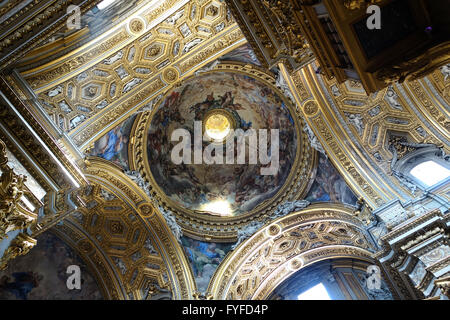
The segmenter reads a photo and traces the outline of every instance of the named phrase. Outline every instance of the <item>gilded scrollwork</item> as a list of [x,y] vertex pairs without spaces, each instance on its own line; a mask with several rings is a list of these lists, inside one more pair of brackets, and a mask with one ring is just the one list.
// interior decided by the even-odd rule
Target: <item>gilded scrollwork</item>
[[37,220],[37,215],[30,211],[23,205],[21,203],[21,199],[25,191],[25,186],[26,176],[16,174],[8,165],[8,159],[6,156],[6,146],[2,140],[0,140],[0,240],[4,238],[8,232],[15,230],[20,230],[25,229]]
[[4,253],[0,261],[0,270],[4,270],[7,266],[7,262],[19,256],[27,254],[32,248],[36,245],[37,241],[28,235],[24,233],[20,233],[11,243]]

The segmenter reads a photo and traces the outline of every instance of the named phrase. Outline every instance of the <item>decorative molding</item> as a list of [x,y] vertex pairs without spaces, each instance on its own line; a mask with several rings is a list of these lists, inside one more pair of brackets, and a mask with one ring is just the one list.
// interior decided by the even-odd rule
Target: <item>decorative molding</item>
[[32,224],[37,221],[37,215],[25,208],[25,206],[21,203],[21,199],[25,192],[25,187],[24,183],[28,177],[16,174],[8,165],[8,159],[6,155],[6,146],[2,140],[0,140],[0,240],[6,237],[10,231],[27,229]]
[[317,261],[342,257],[351,257],[373,262],[371,253],[375,248],[363,226],[358,220],[352,216],[351,210],[341,205],[312,204],[307,208],[287,215],[270,222],[258,231],[249,239],[242,243],[229,254],[216,271],[210,283],[207,293],[212,295],[216,299],[265,299],[282,282],[298,270]]
[[[111,205],[99,205],[104,201],[99,194],[101,190],[96,187],[88,193],[88,197],[96,201],[96,208],[104,208],[100,216],[116,217],[112,220],[117,221],[118,217],[123,216],[122,221],[129,221],[127,217],[131,214],[138,218],[134,225],[139,221],[141,235],[138,239],[143,239],[143,231],[155,240],[145,244],[141,247],[157,250],[161,256],[160,264],[164,260],[167,277],[160,274],[158,284],[161,288],[170,284],[173,299],[191,299],[196,289],[189,264],[179,243],[171,231],[170,227],[162,213],[154,205],[152,199],[136,178],[131,179],[119,169],[102,159],[91,158],[87,171],[87,176],[92,184],[101,186],[114,196]],[[119,251],[111,250],[111,255],[121,259],[126,267],[124,283],[129,283],[133,273],[130,265],[134,264],[131,255],[139,248],[138,244],[142,244],[142,240],[132,244],[133,237],[127,235],[127,241],[131,241],[126,247],[131,248],[125,251],[131,254],[127,256],[119,255]],[[138,275],[132,287],[135,296],[139,295],[136,285],[140,284],[145,285],[139,280],[142,276]],[[96,230],[93,234],[108,232],[108,227],[99,225],[92,227]],[[123,207],[128,213],[122,213],[121,209],[115,213],[106,207]],[[87,210],[83,209],[83,214],[91,215],[96,209]],[[88,220],[82,220],[84,227],[90,229]],[[146,270],[144,264],[140,270]],[[85,199],[85,201],[89,207],[89,201]],[[124,228],[125,233],[125,224],[121,222]],[[105,219],[99,218],[105,223]]]

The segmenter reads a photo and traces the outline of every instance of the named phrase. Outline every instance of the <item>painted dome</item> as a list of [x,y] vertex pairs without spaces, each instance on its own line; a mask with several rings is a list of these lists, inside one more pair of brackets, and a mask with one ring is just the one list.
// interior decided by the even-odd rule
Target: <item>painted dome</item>
[[[214,72],[191,78],[169,92],[152,117],[148,131],[147,144],[148,163],[154,181],[163,194],[179,206],[192,211],[221,216],[237,216],[252,210],[265,201],[275,196],[285,182],[295,161],[297,145],[296,125],[283,99],[271,88],[261,81],[243,74],[228,72]],[[240,141],[237,133],[248,135],[255,133],[256,141],[246,137]],[[242,146],[244,141],[246,150],[244,163],[242,163]],[[174,160],[174,156],[184,157],[182,162]],[[276,161],[276,150],[280,159]],[[256,163],[252,154],[257,156]],[[206,140],[201,141],[202,134]],[[264,144],[264,134],[267,138]]]

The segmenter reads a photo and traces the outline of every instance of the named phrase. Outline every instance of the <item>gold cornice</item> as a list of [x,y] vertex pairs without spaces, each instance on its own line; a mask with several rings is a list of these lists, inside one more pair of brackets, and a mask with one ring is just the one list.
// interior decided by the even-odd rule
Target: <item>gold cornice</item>
[[[366,200],[372,208],[379,206],[388,198],[378,189],[377,185],[372,182],[366,182],[372,180],[359,174],[364,170],[356,170],[355,167],[361,167],[356,160],[352,159],[352,153],[348,151],[345,143],[341,140],[340,136],[330,130],[339,124],[329,116],[324,119],[324,110],[327,110],[325,99],[321,94],[312,76],[311,66],[306,67],[290,76],[284,65],[280,64],[280,69],[288,83],[289,87],[295,98],[297,105],[302,106],[300,113],[326,149],[331,159],[335,164],[338,170],[352,189],[359,195],[365,195]],[[311,104],[304,101],[314,101],[318,107],[310,108]],[[307,80],[302,82],[302,78]],[[327,138],[323,137],[325,133]]]
[[7,147],[14,155],[24,167],[36,180],[43,188],[46,192],[47,192],[51,191],[51,187],[48,183],[31,164],[27,161],[26,157],[22,154],[15,142],[9,140],[5,135],[5,134],[1,129],[0,131],[0,140],[1,140],[5,143]]
[[[9,132],[14,134],[16,138],[22,143],[33,156],[38,164],[42,166],[45,171],[47,171],[55,182],[62,187],[66,187],[71,185],[75,182],[82,186],[86,181],[81,171],[64,152],[53,136],[49,134],[46,128],[41,125],[26,104],[27,102],[21,99],[5,78],[0,77],[0,88],[5,96],[4,103],[0,103],[0,109],[1,119],[4,125],[9,128]],[[67,170],[67,174],[62,173],[59,166],[63,166]],[[8,106],[9,102],[17,111],[13,110]],[[30,131],[30,127],[34,130],[35,134]],[[45,143],[46,147],[42,146],[41,141]],[[17,112],[20,112],[20,116]]]
[[[66,19],[59,19],[67,14],[66,9],[70,4],[79,5],[81,14],[86,12],[92,7],[96,5],[100,0],[90,1],[92,2],[76,0],[70,1],[55,0],[45,2],[33,1],[7,20],[2,23],[3,27],[11,23],[15,23],[12,28],[7,29],[7,35],[0,40],[0,52],[4,51],[5,48],[9,48],[8,52],[0,57],[1,64],[0,68],[5,69],[18,60],[22,56],[34,48],[51,34],[66,24]],[[22,14],[27,14],[28,11],[30,13],[22,24],[17,24],[17,17]],[[34,35],[37,31],[39,36]],[[39,8],[35,5],[41,5]],[[9,59],[5,60],[8,55]]]

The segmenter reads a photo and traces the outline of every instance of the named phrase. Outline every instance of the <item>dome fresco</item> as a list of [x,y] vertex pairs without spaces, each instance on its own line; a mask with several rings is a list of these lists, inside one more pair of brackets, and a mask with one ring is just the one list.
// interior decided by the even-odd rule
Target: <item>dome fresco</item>
[[[293,119],[282,98],[271,88],[261,81],[242,74],[229,72],[214,72],[186,80],[182,85],[173,89],[166,97],[154,114],[148,131],[147,144],[148,161],[151,173],[155,182],[164,194],[177,204],[185,209],[219,215],[238,216],[253,209],[264,201],[276,195],[287,179],[296,157],[297,141],[296,127]],[[196,165],[194,159],[189,163],[174,164],[171,157],[173,148],[182,141],[178,139],[171,140],[173,131],[182,128],[190,133],[190,151],[194,149],[194,121],[202,121],[204,133],[206,125],[207,132],[215,128],[217,137],[225,130],[227,135],[230,127],[248,132],[251,128],[258,132],[258,143],[261,137],[259,129],[267,129],[267,148],[259,149],[260,144],[252,143],[246,139],[246,160],[244,164],[238,164],[237,138],[234,144],[234,160],[231,165],[225,161],[226,143],[218,144],[223,148],[224,164],[206,164],[204,160]],[[260,161],[260,153],[267,150],[265,156],[272,156],[270,149],[277,144],[272,138],[273,129],[279,130],[279,163],[274,174],[262,174],[261,168],[272,166]],[[259,157],[256,164],[249,160],[249,149],[254,148]],[[211,145],[211,141],[203,141],[202,151]],[[193,150],[190,158],[195,156]],[[213,157],[218,155],[212,152]]]

